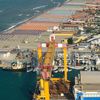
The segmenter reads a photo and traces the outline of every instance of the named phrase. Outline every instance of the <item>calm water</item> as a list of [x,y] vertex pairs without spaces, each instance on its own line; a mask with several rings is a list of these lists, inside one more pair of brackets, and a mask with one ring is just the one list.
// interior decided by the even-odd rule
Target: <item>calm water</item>
[[36,74],[34,73],[16,72],[13,72],[0,70],[0,100],[9,100],[7,99],[12,100],[31,100],[31,96],[32,96],[31,92],[34,91],[36,80]]
[[0,31],[2,31],[8,28],[17,24],[22,21],[27,19],[37,14],[35,13],[37,12],[42,12],[48,9],[56,6],[60,3],[64,2],[66,0],[0,0]]

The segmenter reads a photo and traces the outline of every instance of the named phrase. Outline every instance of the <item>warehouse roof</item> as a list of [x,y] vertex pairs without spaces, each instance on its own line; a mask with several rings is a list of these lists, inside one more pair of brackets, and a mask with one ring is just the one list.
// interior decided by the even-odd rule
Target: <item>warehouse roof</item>
[[100,72],[96,71],[92,71],[94,72],[90,71],[90,72],[85,71],[81,71],[81,84],[100,84]]

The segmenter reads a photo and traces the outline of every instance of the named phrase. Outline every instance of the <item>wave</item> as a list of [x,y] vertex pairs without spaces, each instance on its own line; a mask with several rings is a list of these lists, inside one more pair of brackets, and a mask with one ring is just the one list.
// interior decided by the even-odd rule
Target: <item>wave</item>
[[16,26],[20,25],[28,21],[30,19],[26,19],[24,20],[19,22],[14,25],[13,25],[7,29],[2,32],[6,32],[14,28],[16,28]]
[[[23,14],[18,14],[19,17],[23,16]],[[25,16],[30,16],[30,14],[26,14]]]
[[25,16],[30,16],[30,14],[28,14]]
[[44,6],[39,6],[32,9],[33,10],[37,10],[38,9],[47,7],[49,5],[42,5]]
[[53,0],[50,1],[55,5],[55,3],[58,7],[62,4],[60,2],[56,2]]
[[40,11],[39,10],[35,10],[35,12],[39,13]]
[[4,10],[0,10],[0,13],[4,12],[2,11]]
[[20,14],[17,16],[22,16],[24,14]]

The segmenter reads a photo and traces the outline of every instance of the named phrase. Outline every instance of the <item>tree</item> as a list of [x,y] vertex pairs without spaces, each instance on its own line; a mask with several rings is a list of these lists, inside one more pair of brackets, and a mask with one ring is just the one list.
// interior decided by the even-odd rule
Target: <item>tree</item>
[[69,43],[67,44],[73,44],[73,39],[72,38],[68,38],[67,42]]

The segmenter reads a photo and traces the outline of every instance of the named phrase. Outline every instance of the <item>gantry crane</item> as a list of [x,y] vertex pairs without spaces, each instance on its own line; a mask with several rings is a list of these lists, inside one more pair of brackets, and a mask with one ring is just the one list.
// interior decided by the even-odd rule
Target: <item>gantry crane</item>
[[[50,80],[55,81],[60,80],[60,78],[51,78],[51,73],[53,66],[52,66],[55,50],[55,46],[56,44],[54,40],[51,40],[48,44],[48,48],[46,54],[44,58],[43,64],[41,64],[42,62],[42,58],[41,60],[42,56],[42,49],[40,45],[38,48],[38,56],[40,65],[41,73],[41,79],[39,81],[40,90],[40,94],[35,96],[36,100],[50,100],[50,95],[49,90],[50,92],[50,86],[49,88],[50,85],[49,84]],[[63,47],[64,57],[64,79],[63,80],[67,81],[67,70],[68,72],[67,67],[67,59],[66,61],[67,55],[67,51],[66,46]]]

